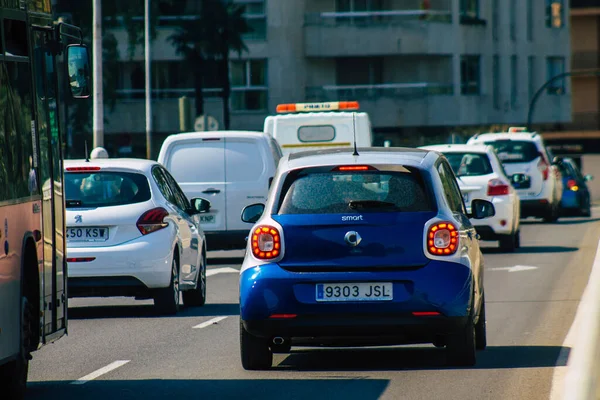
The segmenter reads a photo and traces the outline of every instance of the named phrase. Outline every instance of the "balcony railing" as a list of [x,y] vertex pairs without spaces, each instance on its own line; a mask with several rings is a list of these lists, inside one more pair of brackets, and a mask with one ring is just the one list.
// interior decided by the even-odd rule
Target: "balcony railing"
[[306,96],[308,101],[326,101],[366,99],[373,100],[384,97],[390,97],[402,99],[407,99],[438,95],[453,95],[453,85],[441,83],[417,82],[415,83],[394,83],[370,85],[327,85],[319,87],[308,87],[306,91]]
[[417,9],[413,10],[372,11],[358,12],[333,12],[309,13],[305,15],[305,24],[308,26],[333,26],[348,25],[363,26],[400,24],[407,21],[441,22],[450,23],[452,20],[452,14],[450,10],[439,9],[421,10]]
[[[152,89],[152,95],[153,99],[175,99],[182,96],[195,97],[195,88],[172,88],[170,89]],[[145,89],[118,89],[116,91],[118,99],[145,99]],[[263,86],[252,86],[250,87],[231,87],[231,93],[241,92],[258,91],[267,91],[269,87]],[[202,90],[205,98],[214,97],[221,97],[222,88],[206,88]]]
[[573,70],[592,69],[596,69],[600,67],[600,53],[596,51],[589,52],[575,52],[572,54],[571,69]]

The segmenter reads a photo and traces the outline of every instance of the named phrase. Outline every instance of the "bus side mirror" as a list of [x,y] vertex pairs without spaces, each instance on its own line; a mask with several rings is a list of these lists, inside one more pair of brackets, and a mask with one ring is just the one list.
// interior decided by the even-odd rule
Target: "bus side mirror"
[[67,46],[67,62],[69,86],[72,97],[76,99],[86,99],[91,96],[90,83],[90,66],[87,46],[76,44]]

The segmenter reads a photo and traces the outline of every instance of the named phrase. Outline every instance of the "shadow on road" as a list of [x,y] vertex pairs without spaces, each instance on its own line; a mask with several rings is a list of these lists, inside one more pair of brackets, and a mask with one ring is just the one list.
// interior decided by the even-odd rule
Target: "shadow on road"
[[243,257],[217,257],[213,258],[207,258],[207,262],[208,266],[221,265],[241,265],[244,259]]
[[[454,368],[446,365],[445,349],[429,348],[402,348],[354,349],[350,350],[328,349],[303,350],[295,351],[286,357],[275,369],[280,370],[307,371],[371,371],[394,370],[436,370]],[[490,346],[484,351],[478,352],[477,365],[467,369],[503,369],[555,367],[565,365],[557,365],[558,356],[563,347],[559,346]]]
[[546,226],[559,225],[570,225],[590,223],[600,221],[600,218],[591,218],[569,217],[565,216],[560,218],[557,222],[551,223],[545,223],[541,220],[521,220],[519,225],[535,225],[537,224]]
[[[508,254],[526,254],[557,253],[574,252],[580,249],[576,247],[556,246],[522,246],[515,251],[515,253],[505,253]],[[481,249],[483,254],[502,254],[506,252],[498,248],[482,247]]]
[[161,399],[274,399],[280,400],[288,398],[299,399],[311,399],[370,400],[379,399],[387,388],[390,380],[382,379],[350,379],[346,378],[330,379],[257,379],[207,380],[101,380],[89,382],[84,385],[71,385],[66,382],[43,382],[29,383],[28,392],[25,398],[29,400],[39,399],[84,400]]
[[179,318],[209,316],[226,316],[239,315],[239,304],[225,304],[215,303],[213,304],[207,304],[203,307],[183,308],[176,315],[170,316],[165,316],[157,314],[153,305],[144,304],[142,305],[118,305],[73,307],[68,310],[68,318],[72,320],[84,319],[125,318]]

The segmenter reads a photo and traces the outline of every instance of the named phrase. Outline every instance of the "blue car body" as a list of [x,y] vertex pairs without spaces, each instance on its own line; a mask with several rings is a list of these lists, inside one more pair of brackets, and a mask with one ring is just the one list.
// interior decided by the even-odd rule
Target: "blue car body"
[[[433,343],[443,347],[446,337],[470,329],[471,324],[485,325],[480,316],[484,307],[483,260],[475,230],[469,219],[452,170],[444,156],[437,152],[412,149],[369,149],[359,149],[360,156],[356,156],[344,149],[291,154],[283,158],[263,212],[252,229],[245,258],[240,275],[240,315],[242,335],[247,335],[253,346],[260,347],[267,343],[271,352],[287,352],[291,346],[338,346]],[[286,193],[300,176],[329,176],[326,172],[344,165],[366,165],[382,174],[403,169],[424,189],[420,203],[428,202],[429,206],[413,204],[408,208],[416,211],[396,211],[372,209],[362,212],[281,212],[290,197]],[[432,254],[428,247],[432,228],[452,224],[456,228],[457,248],[453,254]],[[262,260],[257,235],[264,228],[273,232],[274,243],[280,243],[276,257]],[[353,290],[358,297],[360,284],[363,296],[378,290],[385,300],[371,301],[364,298],[347,300]],[[306,201],[319,202],[319,196],[333,195],[330,190],[313,193]],[[392,190],[379,183],[363,186],[379,188],[390,195]],[[242,337],[242,363],[249,352]],[[349,182],[355,180],[356,175],[340,175]],[[329,295],[331,301],[322,301]],[[337,302],[338,295],[345,299]],[[327,284],[337,285],[328,289]]]
[[587,185],[587,181],[593,178],[589,175],[583,176],[573,158],[562,158],[558,160],[557,164],[561,171],[563,182],[563,190],[561,200],[561,210],[564,215],[585,216],[591,216],[591,198],[589,189]]

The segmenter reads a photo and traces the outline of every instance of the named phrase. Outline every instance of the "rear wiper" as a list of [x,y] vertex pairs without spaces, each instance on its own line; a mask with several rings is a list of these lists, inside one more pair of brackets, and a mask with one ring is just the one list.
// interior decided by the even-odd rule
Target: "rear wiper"
[[77,207],[82,205],[82,201],[80,200],[69,200],[67,199],[65,203],[67,208],[72,207]]
[[348,203],[349,208],[354,209],[363,208],[361,209],[376,208],[398,208],[395,203],[372,200],[363,200],[359,201],[357,200],[353,200]]

